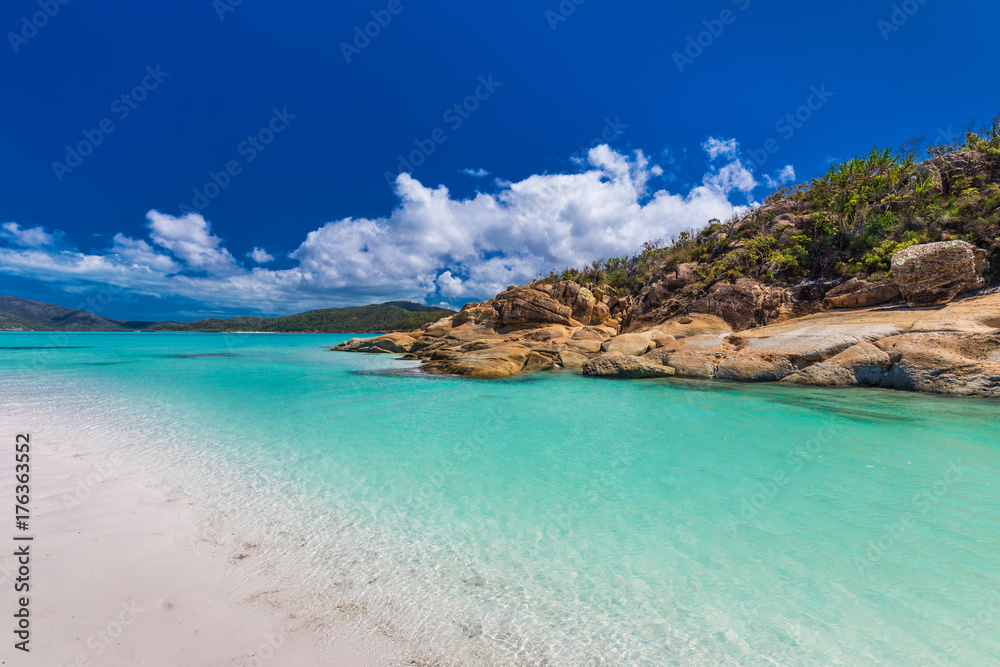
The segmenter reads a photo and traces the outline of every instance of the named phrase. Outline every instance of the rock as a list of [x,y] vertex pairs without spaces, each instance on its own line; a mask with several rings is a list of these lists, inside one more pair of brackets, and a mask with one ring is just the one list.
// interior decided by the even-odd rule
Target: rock
[[550,325],[533,330],[518,336],[521,341],[544,342],[551,341],[558,338],[563,338],[571,335],[572,330],[567,327],[560,325]]
[[907,333],[881,340],[874,344],[889,356],[892,365],[883,376],[880,385],[886,388],[967,396],[978,396],[1000,398],[1000,333]]
[[629,356],[642,356],[653,347],[653,342],[651,336],[645,333],[640,333],[636,334],[623,334],[615,337],[604,343],[601,349],[606,353],[612,354],[616,353]]
[[677,339],[673,336],[654,329],[653,331],[649,332],[654,348],[660,348],[665,347],[676,342]]
[[678,340],[674,343],[646,354],[643,358],[651,362],[669,366],[674,368],[678,376],[708,379],[714,377],[719,361],[736,349],[726,339],[718,336],[693,336]]
[[610,309],[596,298],[589,288],[583,287],[572,281],[561,281],[553,285],[552,297],[561,303],[571,307],[571,315],[573,319],[585,325],[599,325],[610,317]]
[[948,303],[961,293],[981,288],[985,285],[983,275],[987,267],[986,252],[964,241],[946,241],[935,243],[911,246],[894,254],[892,258],[893,277],[907,303],[912,307],[921,307],[941,305]]
[[676,373],[672,368],[634,357],[617,354],[605,354],[588,361],[583,365],[583,374],[586,376],[627,379],[659,378],[672,376]]
[[545,371],[553,369],[555,365],[555,361],[553,357],[533,350],[529,356],[522,370],[523,373],[531,373]]
[[567,347],[579,351],[590,353],[596,353],[600,352],[604,341],[602,340],[567,338],[558,338],[550,342],[555,345]]
[[357,352],[364,351],[361,349],[367,347],[371,338],[354,338],[339,344],[330,349],[333,351]]
[[337,346],[332,350],[341,351],[376,353],[387,353],[394,354],[410,352],[417,339],[408,334],[402,333],[393,333],[377,337],[363,339],[357,338]]
[[851,347],[828,360],[806,368],[783,379],[781,382],[804,385],[834,387],[879,386],[891,363],[890,356],[870,343],[864,342]]
[[604,341],[615,336],[614,330],[603,327],[598,327],[588,326],[575,330],[572,334],[571,338],[575,340],[595,340]]
[[673,317],[662,324],[646,332],[654,335],[658,333],[671,336],[676,339],[681,339],[694,336],[716,336],[734,331],[725,321],[718,316],[695,313],[690,315]]
[[497,325],[501,327],[534,325],[541,324],[560,324],[570,326],[577,324],[572,317],[572,309],[564,305],[544,292],[530,288],[521,287],[502,293],[495,298],[495,307],[497,314]]
[[486,304],[468,304],[457,314],[451,317],[451,326],[456,327],[471,323],[484,327],[494,327],[496,324],[497,312],[492,303]]
[[453,320],[453,316],[451,316],[423,326],[422,329],[424,337],[435,338],[445,337],[452,327]]
[[862,308],[875,306],[898,301],[902,299],[902,295],[898,286],[892,278],[876,282],[865,281],[855,278],[827,292],[825,305],[830,308]]
[[564,350],[559,353],[559,360],[563,367],[567,369],[582,369],[583,365],[588,361],[588,357],[580,353],[569,350]]
[[520,374],[532,354],[530,349],[521,345],[509,343],[486,349],[468,352],[458,355],[451,359],[434,364],[428,364],[427,369],[431,372],[443,374],[454,374],[483,379],[496,379],[509,377]]
[[673,273],[669,273],[662,279],[661,283],[664,288],[668,290],[678,290],[691,284],[697,280],[697,270],[700,265],[696,262],[680,264]]
[[736,331],[740,331],[765,325],[772,319],[781,304],[781,299],[772,290],[749,278],[740,278],[735,284],[719,283],[713,285],[706,296],[696,301],[688,307],[688,312],[714,315],[722,319]]
[[718,363],[715,378],[738,381],[772,382],[781,380],[813,364],[824,361],[862,342],[870,342],[901,333],[904,329],[892,324],[870,323],[837,324],[833,323],[811,323],[809,317],[801,321],[776,325],[731,336],[728,341],[737,349]]

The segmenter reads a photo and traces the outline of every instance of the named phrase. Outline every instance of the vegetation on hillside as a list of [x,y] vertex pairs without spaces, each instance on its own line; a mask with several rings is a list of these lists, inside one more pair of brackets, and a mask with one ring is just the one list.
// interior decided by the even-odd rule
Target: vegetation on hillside
[[694,292],[702,291],[718,282],[732,282],[744,276],[783,286],[807,279],[865,278],[875,280],[891,276],[891,255],[909,245],[961,238],[989,251],[991,264],[990,284],[1000,281],[1000,115],[990,123],[976,132],[970,128],[960,142],[929,146],[924,162],[915,160],[922,140],[913,140],[897,151],[875,148],[869,155],[831,166],[826,174],[809,182],[778,190],[761,206],[724,222],[713,220],[701,231],[681,234],[670,241],[648,241],[635,255],[594,262],[591,266],[538,277],[538,283],[564,280],[609,285],[621,296],[639,294],[643,288],[685,263],[698,262]]

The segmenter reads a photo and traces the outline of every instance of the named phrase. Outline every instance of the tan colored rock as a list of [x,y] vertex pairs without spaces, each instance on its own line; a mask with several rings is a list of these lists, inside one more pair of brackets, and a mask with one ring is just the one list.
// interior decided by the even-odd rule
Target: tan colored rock
[[436,373],[461,375],[474,378],[487,379],[496,379],[509,377],[520,374],[532,353],[530,349],[521,345],[508,343],[486,349],[463,353],[449,360],[434,364],[428,364],[427,370]]
[[883,377],[881,386],[895,389],[968,396],[1000,398],[1000,332],[988,333],[909,333],[880,340],[875,345],[889,356],[892,364]]
[[533,350],[529,356],[527,361],[522,369],[522,373],[532,373],[546,371],[553,369],[555,365],[555,359],[551,356]]
[[894,254],[892,258],[893,278],[910,307],[922,307],[946,304],[954,299],[958,294],[978,289],[985,285],[983,275],[988,265],[985,251],[965,241],[947,241],[912,246]]
[[573,331],[571,338],[578,340],[597,340],[604,341],[614,337],[615,333],[613,330],[603,327],[587,326]]
[[891,364],[890,356],[870,343],[864,342],[853,346],[825,361],[808,367],[783,379],[782,382],[794,384],[831,387],[879,386]]
[[648,331],[651,335],[655,332],[671,336],[676,339],[681,339],[693,336],[716,336],[734,331],[723,319],[718,316],[698,313],[688,315],[674,317]]
[[900,327],[889,324],[810,324],[807,319],[730,335],[729,342],[738,349],[720,361],[716,369],[716,378],[735,381],[774,382],[793,374],[810,365],[824,361],[862,342],[870,342],[903,332]]
[[720,360],[736,349],[726,339],[719,336],[693,336],[684,338],[664,347],[647,353],[643,358],[650,361],[675,368],[677,376],[708,379],[715,376],[716,368]]
[[453,317],[447,317],[435,322],[422,326],[423,336],[431,338],[439,338],[445,336],[451,330],[453,323]]
[[902,296],[898,286],[892,279],[875,282],[866,281],[855,278],[827,292],[826,297],[826,305],[831,308],[860,308],[876,306],[901,300]]
[[645,333],[637,333],[635,334],[623,334],[615,337],[604,343],[601,349],[606,353],[612,354],[616,353],[631,356],[642,356],[654,346],[651,336]]
[[564,305],[544,292],[529,288],[521,287],[502,293],[495,298],[495,308],[498,314],[497,325],[501,327],[546,324],[559,324],[571,326],[577,324],[572,317],[572,309]]
[[649,332],[652,341],[655,348],[662,348],[675,343],[677,339],[673,336],[657,330],[653,330]]
[[576,370],[582,369],[583,365],[588,361],[588,357],[582,354],[567,349],[561,351],[559,354],[559,358],[560,362],[564,368]]
[[551,341],[552,344],[565,347],[587,353],[600,353],[604,341],[587,339],[580,340],[573,338],[561,338]]
[[672,377],[675,373],[673,368],[657,364],[637,357],[618,354],[604,354],[588,361],[583,366],[583,374],[587,376],[626,379],[638,379]]
[[403,333],[393,333],[373,338],[355,338],[332,349],[338,351],[397,354],[410,352],[417,340],[410,335]]
[[452,327],[456,327],[471,323],[485,327],[494,327],[496,324],[497,313],[492,303],[482,304],[476,304],[468,304],[457,314],[451,317],[451,323]]

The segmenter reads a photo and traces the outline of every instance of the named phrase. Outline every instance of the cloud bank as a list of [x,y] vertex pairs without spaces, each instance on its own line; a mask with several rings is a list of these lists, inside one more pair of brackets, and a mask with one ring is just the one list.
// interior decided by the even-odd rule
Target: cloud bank
[[[64,284],[109,284],[145,295],[190,298],[199,302],[269,314],[315,307],[350,305],[393,299],[456,304],[490,297],[508,285],[528,282],[540,272],[587,264],[596,259],[631,255],[646,241],[673,237],[680,232],[704,226],[711,218],[725,219],[752,201],[752,192],[760,185],[741,157],[735,140],[710,138],[703,146],[708,158],[706,175],[684,195],[650,187],[665,172],[639,151],[627,156],[603,144],[589,151],[587,168],[580,173],[534,175],[518,182],[496,181],[495,191],[455,200],[444,185],[431,189],[404,172],[395,182],[399,204],[388,216],[374,219],[351,217],[333,221],[309,233],[299,246],[284,256],[286,268],[263,268],[276,258],[259,247],[247,254],[256,266],[241,265],[199,213],[176,217],[153,210],[147,214],[148,240],[116,235],[108,248],[90,253],[52,243],[60,233],[6,223],[0,227],[0,272]],[[790,165],[774,177],[764,176],[769,185],[795,176]]]

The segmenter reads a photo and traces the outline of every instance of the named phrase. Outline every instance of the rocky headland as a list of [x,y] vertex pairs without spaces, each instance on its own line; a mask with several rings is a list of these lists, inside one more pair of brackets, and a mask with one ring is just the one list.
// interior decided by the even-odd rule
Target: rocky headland
[[[568,271],[522,286],[513,286],[484,303],[468,303],[460,312],[407,333],[352,340],[333,348],[339,351],[398,354],[421,362],[424,372],[482,378],[500,378],[563,369],[595,377],[630,379],[676,377],[837,387],[869,387],[1000,398],[1000,288],[991,290],[1000,242],[999,152],[985,153],[967,149],[920,162],[882,154],[833,169],[827,178],[776,195],[765,205],[724,224],[715,221],[699,233],[666,246],[649,245],[634,258],[598,263],[588,271]],[[968,212],[969,202],[986,211]]]

